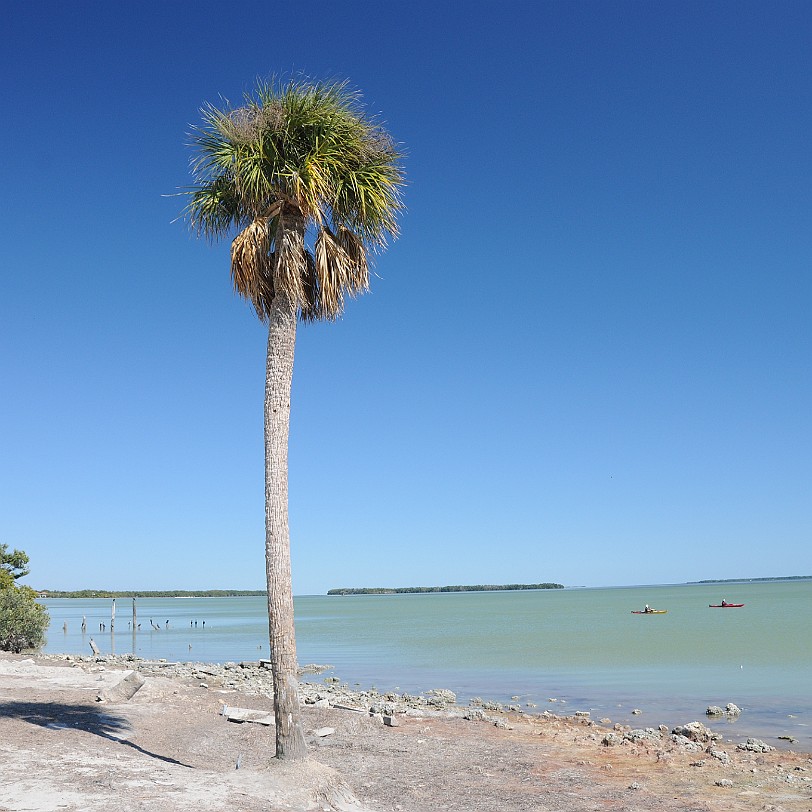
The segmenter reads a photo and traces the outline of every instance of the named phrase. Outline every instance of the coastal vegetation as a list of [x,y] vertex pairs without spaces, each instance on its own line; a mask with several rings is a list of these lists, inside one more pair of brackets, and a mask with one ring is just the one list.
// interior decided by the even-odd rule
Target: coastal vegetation
[[17,580],[29,574],[28,557],[24,552],[16,549],[9,551],[7,544],[0,544],[0,650],[18,653],[24,650],[41,648],[45,641],[45,634],[50,622],[50,618],[46,608],[36,601],[37,594],[31,587],[17,584]]
[[236,597],[263,596],[267,594],[265,590],[194,590],[122,591],[87,589],[74,591],[40,590],[40,594],[50,598],[186,598],[209,597]]
[[804,576],[767,577],[753,578],[739,578],[717,579],[711,579],[688,582],[690,584],[713,584],[736,583],[766,582],[804,580],[812,580],[812,576],[808,575]]
[[[192,131],[194,185],[188,191],[187,219],[198,234],[213,239],[231,237],[231,276],[235,290],[251,304],[260,320],[268,325],[266,380],[264,413],[265,467],[266,569],[276,732],[276,758],[301,759],[307,757],[298,694],[288,515],[288,456],[291,390],[297,321],[335,320],[342,314],[345,300],[369,289],[368,252],[384,248],[388,237],[397,236],[402,178],[399,153],[387,132],[360,109],[360,96],[343,83],[310,83],[293,79],[287,83],[259,81],[240,108],[207,106],[202,109],[203,124]],[[324,427],[333,430],[328,417]]]
[[328,590],[327,595],[372,595],[426,593],[477,592],[486,591],[509,591],[555,589],[563,589],[564,585],[555,583],[540,583],[536,584],[477,585],[457,585],[426,587],[378,588],[340,588]]

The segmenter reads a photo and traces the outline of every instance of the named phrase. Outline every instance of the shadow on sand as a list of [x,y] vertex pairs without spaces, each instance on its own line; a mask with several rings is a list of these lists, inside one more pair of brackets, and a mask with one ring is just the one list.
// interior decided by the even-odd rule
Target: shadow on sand
[[145,750],[124,737],[132,729],[130,724],[125,718],[105,712],[98,705],[77,705],[53,702],[0,701],[0,718],[15,718],[35,725],[52,729],[71,729],[80,730],[127,746],[147,756],[169,763],[193,769],[191,765]]

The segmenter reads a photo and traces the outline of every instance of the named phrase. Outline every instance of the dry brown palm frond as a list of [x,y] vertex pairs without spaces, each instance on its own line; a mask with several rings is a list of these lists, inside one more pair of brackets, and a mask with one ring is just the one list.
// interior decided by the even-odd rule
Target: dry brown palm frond
[[275,293],[286,295],[295,306],[300,309],[307,306],[307,298],[305,290],[305,281],[307,274],[306,250],[304,244],[304,224],[297,228],[296,217],[292,217],[287,222],[284,213],[279,214],[275,239],[275,259],[273,275]]
[[348,282],[352,294],[368,291],[369,287],[369,272],[367,256],[367,251],[361,239],[354,233],[345,227],[340,225],[335,236],[338,243],[350,259],[357,267],[356,275]]
[[273,297],[273,283],[272,272],[274,255],[271,251],[270,223],[264,219],[256,219],[234,238],[231,248],[231,274],[235,290],[252,303],[260,319],[267,319]]
[[363,247],[348,243],[349,251],[347,251],[333,232],[325,226],[320,232],[315,244],[315,269],[319,294],[321,315],[325,318],[334,319],[342,313],[344,304],[344,297],[346,293],[353,295],[368,289],[368,269]]

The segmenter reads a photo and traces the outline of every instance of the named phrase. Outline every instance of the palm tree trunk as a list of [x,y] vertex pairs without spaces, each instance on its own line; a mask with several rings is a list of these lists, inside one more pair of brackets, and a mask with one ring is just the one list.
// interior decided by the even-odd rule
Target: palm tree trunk
[[300,713],[291,572],[288,514],[288,445],[291,388],[296,332],[297,309],[286,294],[278,293],[273,299],[269,320],[265,402],[266,496],[266,569],[268,596],[270,654],[273,676],[276,735],[276,758],[289,760],[304,758],[307,752]]

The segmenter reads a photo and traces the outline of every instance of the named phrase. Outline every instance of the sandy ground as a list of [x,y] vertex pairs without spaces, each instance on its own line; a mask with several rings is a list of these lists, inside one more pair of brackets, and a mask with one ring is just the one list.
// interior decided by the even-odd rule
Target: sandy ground
[[728,753],[728,764],[707,752],[689,753],[667,742],[602,745],[606,730],[586,720],[498,715],[498,726],[492,721],[471,721],[439,714],[426,717],[398,716],[397,726],[387,727],[370,714],[332,708],[304,707],[303,712],[312,758],[304,764],[286,765],[274,760],[274,727],[227,721],[221,714],[223,704],[272,712],[271,700],[166,677],[149,677],[130,700],[97,702],[97,694],[118,684],[127,673],[98,664],[44,664],[33,658],[0,654],[0,810],[6,812],[149,810],[212,812],[216,810],[325,810],[395,812],[554,810],[660,810],[808,812],[812,809],[812,757],[781,750],[767,753],[739,752],[731,744],[713,746]]

